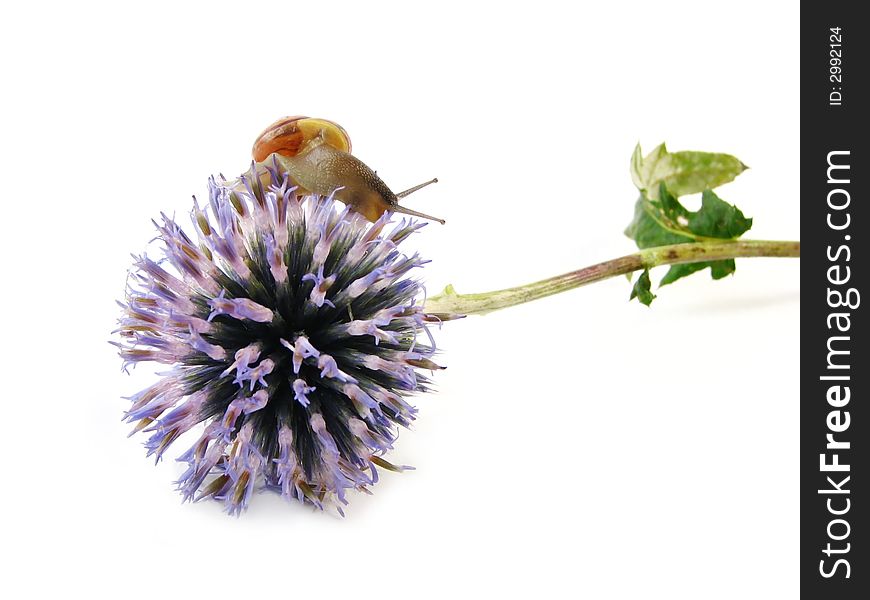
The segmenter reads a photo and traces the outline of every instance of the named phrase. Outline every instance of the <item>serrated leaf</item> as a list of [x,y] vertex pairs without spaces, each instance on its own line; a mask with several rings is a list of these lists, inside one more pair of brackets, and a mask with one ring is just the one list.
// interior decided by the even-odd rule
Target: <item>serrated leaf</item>
[[641,249],[665,245],[693,242],[695,238],[688,233],[680,231],[677,224],[672,223],[661,204],[651,202],[641,195],[636,202],[634,218],[625,231],[625,235],[634,240]]
[[672,265],[659,284],[660,287],[674,282],[681,278],[706,268],[710,266],[711,272],[711,276],[715,281],[734,273],[736,267],[734,259],[728,259],[726,260],[701,262],[676,265]]
[[747,217],[735,206],[727,203],[719,198],[714,192],[707,190],[702,194],[702,205],[698,211],[692,212],[685,208],[662,182],[657,195],[659,199],[654,201],[642,195],[636,201],[634,218],[624,233],[635,241],[640,248],[645,248],[677,243],[685,243],[710,239],[737,239],[752,227],[752,219]]
[[656,297],[651,291],[651,283],[648,269],[645,269],[633,286],[632,291],[630,296],[630,300],[637,298],[639,302],[647,306],[649,306]]
[[727,154],[691,151],[684,151],[673,153],[668,152],[664,143],[652,150],[647,156],[643,158],[640,144],[637,145],[632,156],[630,168],[632,179],[636,187],[651,200],[657,200],[661,183],[665,184],[669,191],[677,197],[715,188],[731,181],[748,167],[735,157]]
[[[751,227],[752,219],[744,216],[738,208],[723,201],[714,192],[707,190],[703,191],[701,208],[694,212],[687,210],[663,183],[659,183],[658,200],[650,200],[642,194],[635,206],[635,216],[625,233],[634,240],[640,249],[672,244],[689,243],[713,239],[737,239]],[[734,260],[723,260],[671,266],[659,285],[667,285],[681,278],[709,267],[713,278],[719,279],[735,272]]]
[[728,239],[736,239],[752,227],[752,219],[744,216],[742,212],[736,206],[726,203],[710,190],[705,190],[702,195],[702,205],[699,211],[688,214],[688,229],[699,236]]

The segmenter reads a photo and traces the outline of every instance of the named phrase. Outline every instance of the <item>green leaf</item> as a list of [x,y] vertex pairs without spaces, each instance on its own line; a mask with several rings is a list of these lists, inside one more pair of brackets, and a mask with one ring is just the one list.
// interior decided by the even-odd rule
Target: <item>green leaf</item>
[[651,291],[651,283],[648,269],[645,269],[634,285],[630,296],[630,300],[637,298],[639,302],[649,307],[656,296]]
[[[630,170],[633,182],[641,193],[635,205],[634,217],[625,232],[641,249],[673,244],[691,243],[716,239],[736,239],[752,227],[752,219],[745,217],[738,208],[723,201],[711,190],[734,179],[748,167],[729,154],[687,151],[670,153],[662,143],[644,157],[638,144],[631,159]],[[709,268],[713,279],[720,279],[735,272],[735,260],[720,260],[671,266],[659,285],[667,285],[696,272]],[[634,285],[632,297],[648,305],[655,296],[650,292],[648,270]],[[702,192],[701,208],[694,212],[688,210],[679,201],[678,196]]]
[[679,224],[674,222],[669,213],[660,202],[651,202],[642,195],[636,201],[634,218],[625,231],[625,235],[634,240],[640,249],[672,244],[692,242],[696,239],[687,232],[681,231]]
[[688,229],[697,235],[701,236],[728,239],[736,239],[752,227],[752,218],[746,218],[738,208],[723,201],[713,191],[705,190],[702,195],[702,205],[699,211],[688,214]]
[[706,268],[710,266],[711,272],[711,276],[715,281],[734,273],[736,267],[734,259],[726,259],[728,260],[710,261],[677,265],[672,265],[669,270],[659,283],[660,287],[674,282],[681,278]]
[[697,193],[720,186],[733,180],[748,167],[735,157],[727,154],[690,151],[684,151],[673,153],[668,152],[664,142],[651,151],[647,156],[643,158],[640,144],[637,145],[631,158],[630,171],[635,186],[651,200],[657,200],[660,184],[664,183],[670,192],[678,197],[686,194]]
[[[635,216],[625,232],[641,249],[672,244],[690,243],[713,239],[737,239],[752,227],[752,219],[747,217],[736,207],[722,200],[711,190],[703,190],[701,208],[693,213],[685,208],[670,190],[664,181],[658,183],[656,199],[651,199],[642,193],[635,205]],[[734,260],[722,260],[671,266],[659,285],[666,285],[709,267],[713,279],[720,279],[735,272]]]
[[703,191],[701,209],[695,212],[687,210],[662,182],[657,195],[658,200],[651,200],[641,195],[635,205],[635,216],[625,232],[627,236],[635,240],[640,249],[678,243],[686,243],[708,239],[737,239],[752,227],[752,219],[746,217],[736,206],[726,203],[710,190]]

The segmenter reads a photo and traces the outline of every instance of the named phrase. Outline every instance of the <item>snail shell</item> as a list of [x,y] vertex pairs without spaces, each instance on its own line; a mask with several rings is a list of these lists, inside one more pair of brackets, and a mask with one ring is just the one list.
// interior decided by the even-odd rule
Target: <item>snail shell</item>
[[281,118],[274,122],[259,135],[252,148],[252,154],[255,161],[262,162],[272,153],[290,157],[296,156],[305,150],[309,143],[316,139],[321,139],[330,146],[343,152],[351,153],[351,142],[348,134],[341,126],[329,120],[297,116]]

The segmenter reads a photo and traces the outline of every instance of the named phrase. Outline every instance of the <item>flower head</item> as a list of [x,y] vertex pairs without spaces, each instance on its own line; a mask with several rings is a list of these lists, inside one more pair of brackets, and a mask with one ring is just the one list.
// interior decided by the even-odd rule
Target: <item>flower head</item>
[[[201,423],[206,425],[198,439],[179,459],[189,466],[177,483],[185,501],[211,497],[224,502],[229,513],[240,514],[258,487],[273,488],[285,497],[323,508],[327,503],[345,504],[347,489],[365,489],[378,480],[377,467],[402,470],[384,459],[401,426],[408,426],[417,411],[405,400],[410,393],[426,390],[427,378],[418,371],[440,368],[429,358],[435,348],[425,323],[432,319],[416,301],[422,288],[408,273],[425,263],[420,257],[402,255],[397,246],[423,224],[404,220],[389,228],[389,214],[372,224],[347,209],[341,211],[332,199],[310,195],[300,199],[274,163],[271,168],[254,167],[236,183],[209,180],[209,205],[203,210],[194,200],[193,219],[197,242],[165,214],[156,226],[164,248],[162,261],[138,256],[129,280],[118,346],[125,365],[148,360],[173,366],[158,382],[135,395],[125,418],[147,434],[146,449],[158,460],[175,440]],[[416,341],[423,332],[427,343]]]

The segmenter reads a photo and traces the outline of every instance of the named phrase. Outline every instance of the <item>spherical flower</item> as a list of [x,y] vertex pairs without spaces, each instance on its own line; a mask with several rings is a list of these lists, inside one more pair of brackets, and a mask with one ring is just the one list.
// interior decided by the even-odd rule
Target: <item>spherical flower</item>
[[389,213],[373,224],[325,197],[298,195],[274,162],[268,169],[257,165],[236,182],[209,180],[209,204],[202,210],[195,200],[192,215],[197,242],[166,215],[156,224],[165,257],[161,261],[138,255],[129,278],[118,346],[125,366],[147,360],[173,366],[159,381],[132,397],[126,419],[135,425],[133,432],[147,431],[146,452],[158,460],[180,436],[204,423],[204,430],[180,459],[188,468],[176,483],[185,500],[212,498],[224,502],[230,515],[245,510],[254,490],[263,487],[278,491],[286,498],[323,508],[332,502],[340,511],[348,489],[365,490],[379,479],[377,468],[403,470],[382,457],[394,443],[399,426],[408,427],[417,410],[406,401],[411,393],[427,390],[426,372],[441,368],[430,359],[435,347],[425,323],[435,320],[419,303],[422,285],[408,274],[425,263],[418,255],[405,256],[397,246],[424,223],[403,220],[389,228]]

